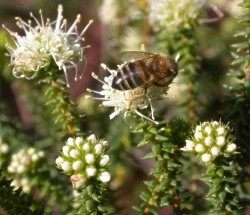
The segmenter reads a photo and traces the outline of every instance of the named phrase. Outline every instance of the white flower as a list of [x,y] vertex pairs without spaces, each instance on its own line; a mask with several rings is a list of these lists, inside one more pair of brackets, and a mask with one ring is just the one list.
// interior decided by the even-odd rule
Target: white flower
[[210,135],[212,131],[212,128],[210,126],[206,126],[205,129],[204,129],[207,134]]
[[217,130],[216,130],[218,135],[223,135],[225,131],[225,128],[223,127],[218,127]]
[[18,189],[20,186],[20,182],[14,179],[11,183],[10,186],[15,187],[14,190]]
[[88,138],[87,136],[87,141],[88,141],[93,144],[94,143],[96,142],[96,136],[93,134],[91,134]]
[[101,153],[103,148],[102,144],[97,144],[96,146],[95,144],[94,150],[95,148],[95,153],[98,154],[100,154]]
[[7,169],[9,173],[13,173],[17,170],[16,169],[13,165],[9,165]]
[[236,144],[232,143],[228,145],[226,150],[227,152],[231,152],[235,151],[237,147]]
[[81,169],[83,165],[82,161],[78,160],[79,161],[75,161],[72,166],[72,169],[76,171],[80,169],[80,167]]
[[63,146],[62,150],[64,155],[67,156],[69,156],[69,152],[71,148],[67,145],[66,145],[64,146]]
[[80,187],[85,183],[86,179],[83,175],[79,174],[74,174],[76,175],[72,175],[70,178],[70,180],[74,188],[78,188]]
[[193,141],[189,140],[184,141],[186,142],[186,145],[182,148],[181,149],[181,150],[186,151],[192,151],[193,150],[195,145]]
[[33,161],[37,161],[39,159],[39,155],[37,153],[32,155],[31,156],[31,160]]
[[155,31],[166,28],[171,30],[172,31],[178,30],[180,28],[188,28],[188,20],[192,20],[196,19],[199,11],[204,1],[186,0],[185,1],[179,0],[149,0],[149,21]]
[[59,156],[56,160],[57,161],[55,161],[58,167],[61,168],[62,164],[64,161],[64,159],[63,158]]
[[[159,99],[163,95],[165,95],[168,89],[168,86],[164,87],[157,87],[153,85],[147,88],[147,92],[146,93],[145,88],[141,87],[137,87],[133,89],[127,90],[117,90],[112,88],[112,84],[113,80],[118,71],[109,69],[105,64],[101,64],[101,67],[106,70],[111,74],[109,76],[105,77],[103,81],[98,78],[98,76],[93,73],[92,76],[97,80],[103,84],[100,92],[89,89],[87,91],[95,93],[101,96],[93,99],[102,100],[102,105],[109,107],[114,107],[114,112],[110,114],[110,119],[112,119],[121,113],[125,116],[129,113],[133,112],[142,117],[157,124],[158,122],[154,121],[154,112],[153,101]],[[143,114],[139,111],[147,108],[149,107],[151,111],[151,119]],[[127,63],[126,62],[123,64],[118,66],[118,70]]]
[[89,143],[85,143],[83,146],[83,150],[86,151],[86,152],[90,150],[90,144]]
[[27,152],[30,156],[31,155],[34,154],[36,150],[34,149],[36,148],[31,147],[33,148],[29,148]]
[[44,157],[45,153],[44,155],[44,151],[40,151],[37,153],[40,158]]
[[211,146],[213,143],[213,138],[210,136],[209,136],[205,138],[204,142],[206,146]]
[[29,155],[25,155],[20,159],[20,163],[26,165],[26,166],[30,164],[30,156]]
[[195,147],[195,151],[199,153],[201,153],[205,151],[204,146],[201,144],[197,144]]
[[86,172],[87,176],[91,177],[96,175],[97,170],[95,169],[97,168],[92,167],[88,167],[87,169],[86,167]]
[[16,172],[20,174],[25,172],[25,166],[21,164],[17,167]]
[[87,154],[85,157],[86,163],[91,164],[93,164],[95,161],[95,156],[92,154]]
[[75,142],[76,145],[79,146],[83,143],[83,138],[81,137],[76,137]]
[[111,177],[110,173],[106,171],[107,172],[102,172],[99,176],[99,180],[104,183],[106,183],[110,181]]
[[63,171],[68,172],[71,170],[71,166],[70,162],[66,161],[62,163],[61,167]]
[[110,158],[108,155],[104,155],[101,157],[100,164],[102,166],[104,166],[109,162]]
[[102,146],[106,148],[107,146],[108,148],[108,141],[104,140],[106,141],[102,141]]
[[211,148],[211,154],[214,156],[218,156],[220,152],[219,148],[215,146]]
[[29,186],[30,185],[30,181],[26,176],[24,179],[23,177],[20,181],[21,186],[25,187],[23,186]]
[[74,142],[74,139],[71,137],[69,137],[66,142],[67,145],[72,146],[73,146]]
[[203,136],[201,132],[195,132],[195,134],[194,135],[196,140],[199,140],[203,138]]
[[76,73],[75,79],[78,75],[78,69],[73,60],[77,58],[81,61],[83,53],[87,46],[82,46],[83,35],[92,22],[92,19],[80,33],[77,30],[77,26],[80,21],[81,17],[79,14],[67,31],[67,22],[62,15],[63,9],[62,5],[58,5],[58,10],[57,19],[51,23],[49,19],[45,20],[40,10],[40,20],[39,20],[31,14],[31,18],[35,21],[36,26],[32,27],[32,21],[25,22],[20,17],[16,18],[18,27],[24,30],[25,35],[23,36],[11,31],[4,26],[3,26],[10,34],[13,38],[16,47],[7,46],[11,57],[11,62],[14,67],[13,72],[14,76],[20,78],[26,78],[30,79],[35,77],[37,71],[44,68],[49,65],[51,59],[53,59],[59,70],[63,70],[68,85],[67,69],[75,67]]
[[0,144],[0,154],[3,153],[1,154],[6,154],[9,150],[9,146],[6,144]]
[[216,144],[219,146],[223,146],[225,144],[225,140],[226,141],[224,136],[219,136],[217,139]]
[[24,193],[29,193],[31,191],[31,187],[28,185],[23,186],[22,184],[22,189]]
[[79,155],[80,154],[78,150],[77,149],[73,149],[71,150],[70,150],[69,154],[71,158],[77,158]]
[[201,132],[202,128],[199,124],[197,127],[196,125],[195,132]]
[[201,160],[206,163],[211,161],[212,157],[210,154],[206,153],[201,156]]
[[212,124],[214,127],[218,126],[220,124],[216,121],[213,121]]

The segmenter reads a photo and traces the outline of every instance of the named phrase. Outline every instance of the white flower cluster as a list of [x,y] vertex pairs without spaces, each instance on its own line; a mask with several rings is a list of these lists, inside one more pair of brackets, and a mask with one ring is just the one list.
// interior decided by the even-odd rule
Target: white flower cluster
[[[139,87],[129,90],[117,90],[112,87],[112,82],[117,73],[117,70],[112,70],[108,68],[105,64],[101,64],[102,68],[110,73],[110,76],[105,77],[103,81],[98,78],[95,74],[92,74],[94,78],[102,83],[102,89],[100,92],[88,89],[89,92],[93,92],[101,96],[93,99],[103,100],[102,101],[103,106],[114,107],[114,112],[110,114],[110,119],[112,119],[121,113],[123,113],[125,117],[128,113],[133,112],[142,117],[152,122],[157,123],[154,119],[154,112],[153,101],[161,98],[161,96],[166,95],[169,87],[168,86],[164,87],[157,87],[153,85],[149,87],[145,94],[145,88]],[[146,109],[146,108],[150,107],[151,113],[151,119],[141,113],[140,110]],[[122,67],[126,62],[124,64],[118,65],[118,69]]]
[[8,172],[14,179],[11,184],[12,187],[13,185],[16,189],[21,186],[24,192],[29,192],[31,189],[30,181],[28,177],[31,172],[33,172],[38,166],[38,162],[42,159],[44,158],[44,153],[43,151],[39,151],[36,149],[32,147],[28,148],[24,148],[12,155],[11,159],[11,163],[9,165],[7,169]]
[[77,57],[81,62],[83,58],[83,51],[88,46],[82,46],[83,36],[88,27],[92,23],[92,19],[83,30],[79,34],[77,30],[77,25],[80,21],[81,16],[79,15],[67,31],[67,20],[62,17],[63,8],[62,5],[58,5],[58,10],[57,19],[51,23],[49,19],[44,19],[41,10],[40,13],[40,20],[39,20],[31,14],[31,18],[35,21],[36,26],[32,27],[32,21],[25,22],[21,18],[17,17],[17,26],[23,30],[25,35],[23,36],[11,31],[4,26],[3,27],[9,32],[13,39],[16,47],[14,47],[7,45],[11,58],[11,64],[14,66],[13,73],[15,77],[31,79],[36,75],[36,72],[48,66],[53,59],[59,70],[63,70],[68,85],[67,69],[71,68],[75,68],[76,71],[75,80],[78,76],[78,69],[74,61]]
[[158,1],[153,0],[149,0],[149,21],[150,23],[156,31],[167,28],[171,31],[175,31],[179,29],[180,28],[189,28],[189,20],[193,20],[197,18],[199,11],[199,10],[204,3],[206,1],[202,0],[156,0]]
[[192,140],[186,140],[186,143],[185,147],[180,150],[187,151],[192,151],[197,153],[202,162],[207,163],[208,163],[212,162],[215,158],[224,153],[232,154],[235,152],[236,148],[236,144],[231,142],[232,141],[228,135],[228,133],[229,127],[220,122],[215,121],[211,122],[205,122],[200,125],[196,126]]
[[110,173],[105,169],[109,163],[110,159],[109,155],[105,154],[107,149],[108,145],[107,141],[97,140],[94,133],[85,139],[81,137],[71,138],[71,137],[67,140],[66,144],[62,149],[62,154],[56,159],[56,163],[58,168],[63,170],[66,174],[71,176],[70,179],[72,183],[73,187],[78,188],[84,184],[87,179],[95,177],[101,182],[106,183],[110,181],[111,177]]

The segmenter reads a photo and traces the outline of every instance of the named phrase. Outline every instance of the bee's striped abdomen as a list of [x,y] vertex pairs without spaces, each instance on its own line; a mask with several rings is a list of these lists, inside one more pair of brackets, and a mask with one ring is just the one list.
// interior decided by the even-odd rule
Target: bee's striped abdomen
[[145,64],[143,61],[137,60],[139,61],[131,62],[130,62],[122,67],[117,73],[117,74],[114,78],[112,84],[112,88],[119,90],[126,90],[133,89],[137,87],[141,86],[147,82],[151,77],[152,76],[148,73],[144,71],[146,71]]

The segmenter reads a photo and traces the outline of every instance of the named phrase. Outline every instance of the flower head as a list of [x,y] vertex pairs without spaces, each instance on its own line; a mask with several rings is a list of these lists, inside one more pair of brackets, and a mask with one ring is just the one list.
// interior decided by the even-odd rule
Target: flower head
[[149,0],[149,20],[151,24],[154,28],[156,30],[160,29],[165,28],[171,29],[171,31],[174,31],[181,27],[182,28],[187,28],[191,27],[189,25],[190,21],[188,20],[193,20],[197,18],[199,11],[200,8],[204,1],[184,0],[186,1],[176,0],[159,0],[157,1],[153,0]]
[[[109,107],[114,107],[114,112],[110,116],[110,120],[121,113],[125,116],[129,113],[133,112],[140,116],[145,118],[153,122],[158,123],[154,119],[154,109],[153,102],[158,99],[161,99],[162,96],[165,95],[169,87],[168,86],[164,87],[158,87],[153,85],[148,87],[146,91],[144,87],[137,87],[133,89],[127,90],[117,90],[112,87],[112,83],[114,78],[117,74],[117,70],[113,70],[109,69],[105,64],[101,64],[102,68],[109,72],[109,76],[105,77],[103,81],[98,78],[95,74],[92,74],[94,78],[102,83],[102,89],[100,92],[88,89],[90,92],[94,92],[102,97],[95,98],[103,101],[101,105]],[[148,117],[142,114],[140,111],[149,107],[151,111],[151,118]],[[127,62],[126,61],[123,65],[118,65],[118,69],[124,66]]]
[[32,147],[28,148],[24,148],[12,155],[10,164],[9,165],[7,169],[8,173],[12,176],[14,180],[13,181],[12,186],[16,186],[14,187],[17,188],[21,186],[24,192],[28,192],[32,189],[31,188],[29,177],[39,168],[37,167],[41,165],[39,163],[44,157],[44,153],[43,151],[39,151],[36,149]]
[[40,11],[40,21],[31,13],[30,15],[37,26],[32,27],[32,21],[25,22],[21,18],[17,17],[17,26],[24,31],[24,37],[15,32],[11,31],[4,26],[3,27],[9,32],[13,39],[16,47],[6,45],[10,53],[11,63],[13,66],[13,75],[18,78],[24,78],[31,79],[35,77],[40,70],[46,71],[46,67],[51,63],[52,59],[59,70],[64,72],[67,83],[68,84],[67,70],[74,67],[76,71],[75,80],[78,76],[78,70],[77,65],[74,61],[77,57],[81,62],[83,59],[83,51],[88,47],[81,44],[84,39],[83,36],[88,27],[92,23],[92,19],[80,33],[77,30],[77,25],[80,21],[81,15],[77,16],[73,24],[72,24],[67,31],[67,20],[62,17],[63,8],[61,4],[58,7],[58,12],[56,20],[51,23],[49,19],[45,20],[43,17],[42,11]]
[[186,144],[184,148],[181,149],[184,151],[192,151],[197,153],[201,161],[205,163],[209,163],[211,162],[216,158],[224,153],[231,154],[233,154],[236,150],[236,145],[232,142],[232,138],[228,135],[229,131],[229,127],[220,122],[214,121],[212,122],[205,122],[197,126],[194,130],[194,137],[190,140],[186,140]]
[[110,176],[106,168],[109,163],[110,159],[109,155],[106,154],[107,148],[107,142],[102,140],[98,140],[94,134],[93,134],[85,139],[81,137],[71,138],[68,139],[65,146],[63,146],[61,155],[56,159],[56,164],[58,168],[63,170],[66,174],[71,176],[70,179],[72,183],[73,187],[78,188],[84,184],[88,179],[95,177],[101,182],[106,183],[110,180]]

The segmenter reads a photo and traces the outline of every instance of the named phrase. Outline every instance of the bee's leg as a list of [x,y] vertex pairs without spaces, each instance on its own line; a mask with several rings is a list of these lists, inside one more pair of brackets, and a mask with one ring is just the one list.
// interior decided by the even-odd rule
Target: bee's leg
[[[129,106],[129,111],[131,106],[137,99],[143,98],[141,97],[145,97],[147,99],[150,106],[152,120],[149,120],[155,123],[156,123],[158,122],[154,121],[155,117],[154,119],[154,110],[151,99],[147,94],[147,88],[144,88],[144,90],[143,94],[133,98],[130,103]],[[149,119],[149,118],[143,115],[143,117]],[[136,113],[139,115],[141,114]]]
[[147,90],[147,88],[144,88],[144,91],[142,95],[139,95],[133,98],[131,101],[129,105],[129,111],[131,106],[137,99],[144,98],[142,97],[146,96]]

